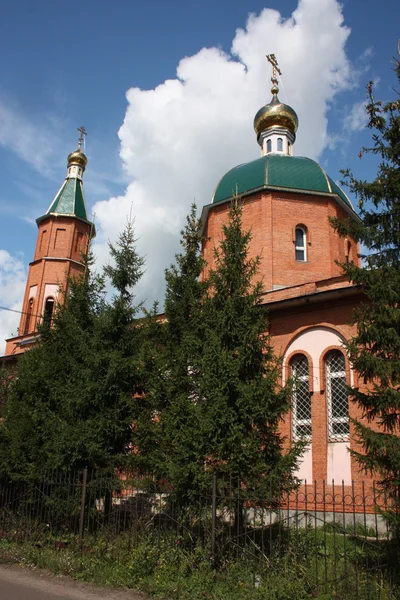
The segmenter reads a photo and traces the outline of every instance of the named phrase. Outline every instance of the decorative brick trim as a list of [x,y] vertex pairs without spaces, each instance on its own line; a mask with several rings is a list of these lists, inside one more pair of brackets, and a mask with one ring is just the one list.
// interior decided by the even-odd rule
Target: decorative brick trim
[[326,348],[322,353],[320,357],[320,361],[319,365],[320,371],[320,385],[321,393],[325,392],[326,388],[326,373],[325,364],[326,356],[330,351],[334,350],[338,350],[344,355],[345,361],[346,381],[347,385],[350,385],[350,373],[351,369],[349,360],[347,354],[342,346],[333,345]]
[[290,364],[291,360],[297,355],[303,355],[307,358],[308,362],[309,387],[309,392],[312,393],[314,392],[313,364],[312,358],[307,351],[301,350],[295,350],[286,357],[284,365],[285,371],[285,378],[284,385],[286,385],[288,380],[290,377],[290,369],[291,371]]
[[300,327],[295,331],[286,345],[282,354],[284,356],[293,342],[299,335],[303,333],[307,330],[311,330],[321,328],[326,328],[331,330],[338,334],[344,341],[348,341],[345,334],[341,327],[332,324],[327,322],[323,322],[311,325],[307,325]]

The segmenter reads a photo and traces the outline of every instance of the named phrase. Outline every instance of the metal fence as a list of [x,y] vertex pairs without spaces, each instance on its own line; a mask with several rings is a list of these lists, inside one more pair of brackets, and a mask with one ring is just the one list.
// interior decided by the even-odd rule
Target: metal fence
[[398,535],[389,528],[383,515],[390,507],[385,496],[377,493],[371,485],[318,482],[304,483],[289,491],[270,481],[249,482],[229,479],[215,474],[208,492],[183,499],[176,496],[166,482],[157,481],[151,477],[139,477],[123,473],[116,474],[92,472],[85,469],[68,473],[48,472],[34,481],[12,481],[0,476],[0,538],[20,542],[26,541],[54,546],[59,549],[70,547],[85,551],[101,538],[106,545],[122,539],[125,553],[145,542],[161,548],[168,544],[184,547],[189,550],[201,545],[209,554],[211,565],[220,569],[237,560],[250,562],[260,573],[266,570],[274,570],[292,577],[311,577],[313,588],[333,592],[335,598],[400,598],[399,589],[400,556]]

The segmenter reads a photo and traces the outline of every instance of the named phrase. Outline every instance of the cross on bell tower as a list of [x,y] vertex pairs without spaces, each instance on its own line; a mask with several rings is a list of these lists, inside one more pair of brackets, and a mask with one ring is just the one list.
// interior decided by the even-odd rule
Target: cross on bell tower
[[84,126],[82,126],[76,129],[80,132],[80,135],[78,141],[78,149],[82,151],[82,147],[83,145],[83,150],[85,150],[85,142],[87,134],[87,133]]

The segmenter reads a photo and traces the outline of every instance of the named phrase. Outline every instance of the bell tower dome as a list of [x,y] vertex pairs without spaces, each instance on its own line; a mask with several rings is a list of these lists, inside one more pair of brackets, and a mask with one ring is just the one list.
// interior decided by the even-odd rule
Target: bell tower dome
[[87,251],[90,239],[96,235],[94,225],[88,220],[82,179],[88,160],[82,149],[86,132],[81,126],[77,150],[68,155],[67,175],[45,214],[37,218],[38,234],[33,261],[30,263],[19,328],[17,336],[7,340],[6,355],[22,353],[38,340],[38,326],[44,319],[50,323],[57,303],[61,300],[60,291],[65,291],[70,278],[78,276],[84,272],[83,256]]

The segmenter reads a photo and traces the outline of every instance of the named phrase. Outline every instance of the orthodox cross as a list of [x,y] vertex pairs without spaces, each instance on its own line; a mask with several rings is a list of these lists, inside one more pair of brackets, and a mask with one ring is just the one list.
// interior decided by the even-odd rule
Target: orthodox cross
[[278,62],[276,58],[275,54],[268,54],[270,55],[266,55],[266,57],[268,61],[272,66],[272,79],[276,81],[276,77],[277,73],[282,76],[282,73],[278,66]]
[[85,130],[84,126],[82,126],[76,129],[80,132],[80,136],[78,140],[78,149],[80,150],[82,149],[82,145],[83,145],[85,149],[85,138],[87,134],[86,130]]

